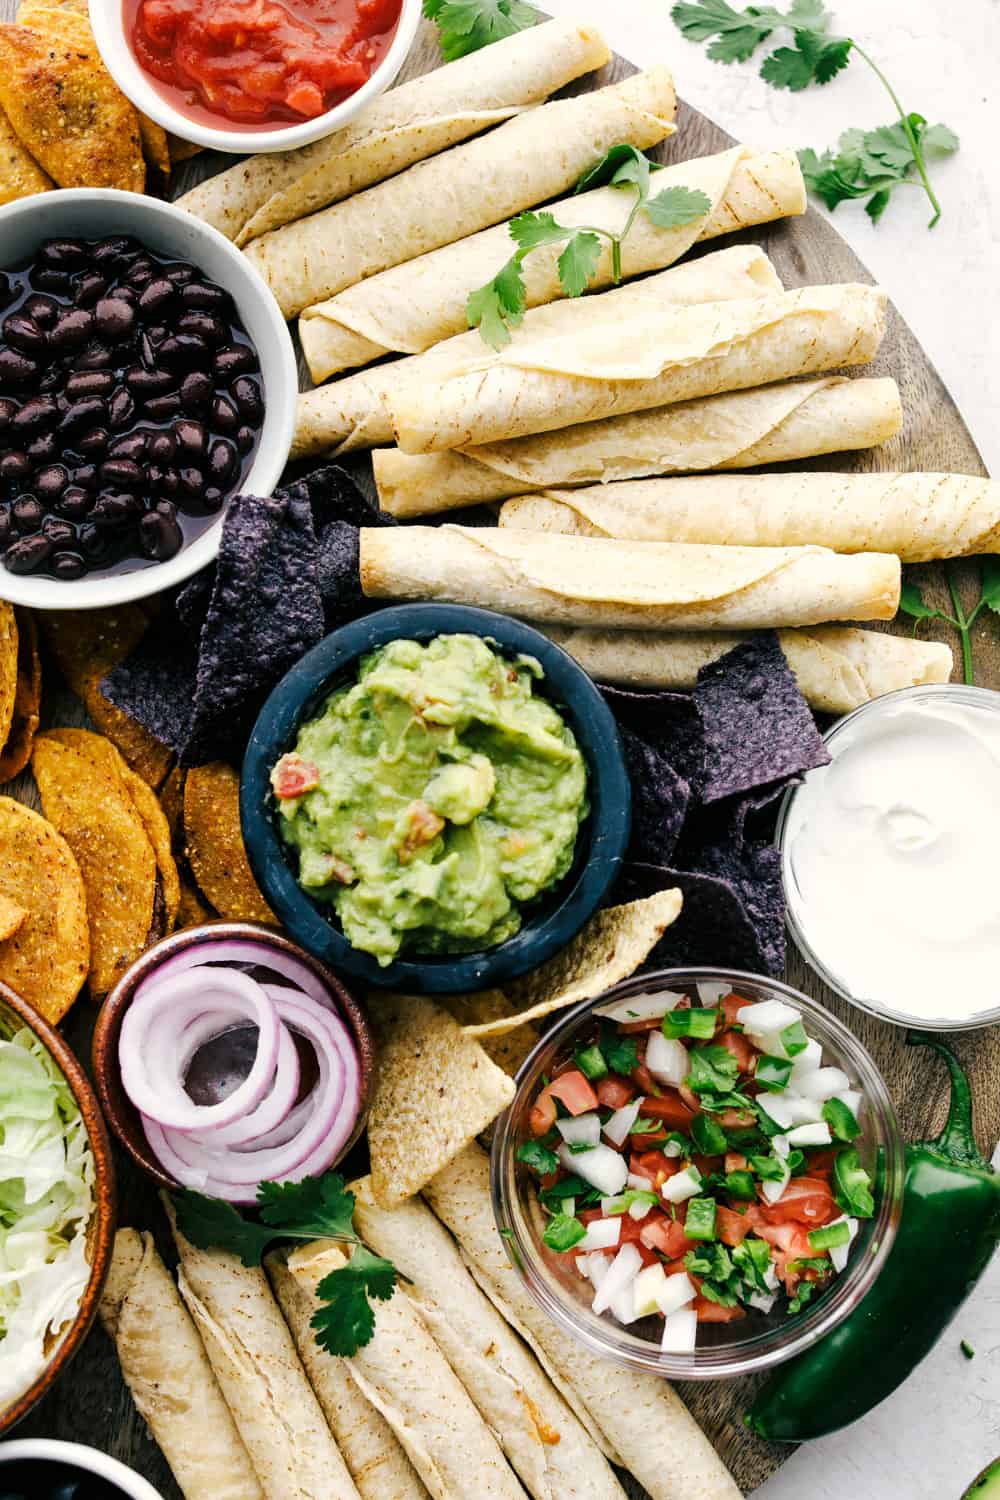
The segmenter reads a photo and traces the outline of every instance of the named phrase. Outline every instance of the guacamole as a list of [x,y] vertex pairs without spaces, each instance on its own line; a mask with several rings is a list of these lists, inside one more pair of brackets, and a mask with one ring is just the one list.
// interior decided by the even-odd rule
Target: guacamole
[[532,657],[508,661],[480,637],[458,634],[419,641],[397,640],[363,658],[355,685],[335,690],[320,715],[301,727],[294,750],[280,759],[271,774],[285,840],[298,851],[300,885],[313,896],[331,903],[350,943],[388,965],[403,948],[425,953],[451,953],[490,948],[515,935],[522,923],[521,906],[556,884],[569,871],[580,823],[587,813],[587,771],[574,736],[559,712],[533,689],[543,670]]

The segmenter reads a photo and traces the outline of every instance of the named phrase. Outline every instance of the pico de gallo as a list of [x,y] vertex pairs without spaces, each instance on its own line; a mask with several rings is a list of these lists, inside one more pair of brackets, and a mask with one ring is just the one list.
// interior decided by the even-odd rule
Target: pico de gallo
[[780,1000],[750,1002],[723,986],[700,984],[695,995],[664,991],[630,997],[596,1010],[594,1032],[543,1083],[528,1117],[528,1136],[517,1149],[517,1160],[537,1176],[546,1250],[590,1283],[593,1310],[628,1325],[648,1317],[662,1317],[661,1348],[682,1354],[696,1348],[699,1325],[725,1324],[778,1309],[797,1314],[845,1268],[861,1221],[874,1214],[873,1184],[858,1151],[864,1098],[841,1067],[824,1065],[822,1046],[805,1031],[800,1010]]

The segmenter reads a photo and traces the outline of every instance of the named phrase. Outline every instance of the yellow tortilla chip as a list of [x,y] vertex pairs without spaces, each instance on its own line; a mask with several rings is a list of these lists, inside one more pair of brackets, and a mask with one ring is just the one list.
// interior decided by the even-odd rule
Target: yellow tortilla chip
[[505,1072],[513,1077],[539,1040],[539,1031],[531,1024],[521,1024],[514,1007],[503,991],[491,990],[471,994],[440,997],[440,1002],[450,1015],[464,1027],[509,1019],[516,1023],[516,1027],[502,1034],[482,1036],[481,1044],[492,1061]]
[[190,159],[201,152],[204,148],[200,144],[187,141],[173,134],[168,134],[167,139],[170,158],[172,163],[182,162]]
[[43,35],[25,26],[0,25],[0,102],[23,145],[44,171],[60,186],[112,187],[141,193],[146,185],[137,111],[115,85],[93,46],[59,35]]
[[86,899],[81,873],[67,843],[44,817],[11,798],[0,797],[0,890],[8,902],[22,908],[27,913],[12,935],[0,943],[0,977],[54,1025],[61,1020],[73,1003],[87,976],[90,954]]
[[279,925],[255,882],[244,848],[239,815],[239,777],[235,770],[219,761],[191,769],[187,773],[184,790],[184,822],[188,860],[200,891],[221,916],[233,920],[250,920]]
[[515,1093],[513,1082],[447,1012],[426,998],[382,993],[368,997],[382,1044],[368,1124],[372,1191],[378,1205],[391,1209],[419,1191],[506,1108]]
[[162,886],[162,893],[165,910],[165,933],[172,931],[176,922],[181,900],[181,887],[178,869],[172,851],[172,838],[169,822],[155,793],[144,780],[129,768],[122,759],[120,770],[125,786],[139,814],[154,852]]
[[180,847],[182,843],[183,829],[183,801],[186,772],[179,766],[174,766],[158,792],[159,802],[169,827],[173,847]]
[[17,676],[12,719],[8,735],[0,753],[0,782],[9,781],[23,770],[30,760],[36,732],[39,724],[42,682],[41,677],[41,664],[34,616],[19,607],[15,612],[17,623]]
[[4,941],[14,935],[22,925],[28,915],[27,910],[12,899],[0,892],[0,941]]
[[157,861],[145,828],[119,772],[119,759],[114,747],[100,736],[79,730],[56,730],[37,737],[32,763],[45,815],[65,838],[77,860],[86,890],[91,933],[90,989],[95,996],[104,996],[144,949],[154,928],[154,907],[157,885]]
[[0,108],[0,205],[52,189],[52,180],[41,169],[20,140],[5,112]]
[[180,930],[202,925],[214,919],[217,915],[204,902],[199,893],[189,882],[182,880],[179,906],[174,930]]
[[6,744],[12,726],[18,675],[18,635],[16,619],[13,607],[5,601],[0,601],[0,748]]
[[682,907],[682,893],[676,887],[641,900],[599,911],[564,950],[527,976],[509,984],[504,992],[513,1013],[463,1028],[468,1037],[498,1036],[558,1010],[597,996],[634,973],[645,960],[667,928],[675,921]]

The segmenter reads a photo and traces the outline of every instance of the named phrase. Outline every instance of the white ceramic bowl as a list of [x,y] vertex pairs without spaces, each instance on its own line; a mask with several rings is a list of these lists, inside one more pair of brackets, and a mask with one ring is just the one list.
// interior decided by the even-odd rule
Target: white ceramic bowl
[[[133,235],[158,254],[191,262],[230,293],[259,358],[265,397],[265,415],[256,457],[241,487],[247,492],[268,496],[277,484],[287,460],[293,434],[299,379],[291,338],[275,299],[249,260],[220,233],[192,215],[153,198],[111,189],[69,189],[28,197],[0,207],[0,270],[15,267],[29,260],[44,239],[55,236],[98,238],[119,232]],[[221,516],[169,562],[108,576],[68,581],[10,573],[0,565],[0,598],[37,609],[106,607],[149,596],[182,581],[213,560],[218,550],[222,520]]]
[[90,21],[101,57],[119,88],[143,113],[180,138],[219,151],[241,155],[286,150],[304,146],[342,127],[394,82],[411,48],[421,19],[421,0],[403,0],[397,30],[385,55],[366,83],[335,107],[301,124],[290,123],[267,129],[213,127],[190,117],[174,107],[158,89],[136,58],[125,35],[122,0],[89,0]]
[[[83,1471],[103,1478],[117,1486],[129,1500],[163,1500],[162,1495],[144,1478],[117,1460],[98,1450],[82,1444],[46,1439],[22,1439],[2,1443],[0,1447],[0,1465],[25,1460],[39,1460],[75,1466]],[[4,1487],[0,1476],[0,1491]]]

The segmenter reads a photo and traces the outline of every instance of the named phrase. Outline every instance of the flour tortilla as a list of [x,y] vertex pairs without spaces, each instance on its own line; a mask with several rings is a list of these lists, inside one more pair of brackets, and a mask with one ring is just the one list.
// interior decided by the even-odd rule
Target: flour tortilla
[[114,1343],[125,1381],[187,1500],[264,1500],[264,1494],[193,1322],[148,1233],[125,1228],[116,1235],[112,1263],[99,1307],[101,1322]]
[[897,557],[885,554],[842,556],[820,547],[756,548],[617,541],[502,529],[447,526],[362,528],[360,532],[361,585],[367,597],[451,601],[495,609],[548,624],[601,626],[609,629],[688,630],[747,629],[815,624],[836,620],[890,619],[900,603],[900,565]]
[[164,1199],[180,1257],[179,1290],[196,1325],[232,1415],[258,1475],[267,1500],[359,1500],[358,1493],[332,1437],[262,1268],[245,1268],[236,1256],[221,1250],[196,1250],[176,1228],[169,1203]]
[[[291,457],[295,459],[327,451],[340,453],[394,441],[390,403],[408,386],[434,385],[460,371],[477,369],[488,352],[478,331],[467,331],[418,355],[363,371],[299,397]],[[688,307],[699,303],[771,298],[782,289],[773,266],[758,246],[740,246],[722,250],[602,294],[598,298],[559,302],[527,312],[519,335],[571,333],[589,320],[589,309],[600,303],[604,318],[639,321],[654,303]]]
[[419,1198],[412,1198],[391,1211],[377,1207],[367,1178],[350,1185],[356,1197],[355,1224],[365,1243],[392,1262],[407,1281],[407,1293],[485,1421],[497,1435],[509,1462],[534,1500],[625,1500],[624,1493],[601,1452],[535,1360],[473,1280],[453,1239]]
[[880,289],[854,284],[803,288],[778,295],[684,307],[638,305],[631,317],[624,316],[606,296],[583,299],[574,305],[579,321],[573,328],[524,327],[504,350],[493,352],[484,345],[472,366],[436,371],[433,378],[403,385],[389,398],[397,441],[405,453],[477,446],[775,381],[869,362],[878,350],[885,326],[886,296]]
[[612,86],[574,98],[551,102],[512,119],[478,139],[456,146],[340,203],[254,240],[245,252],[270,287],[286,317],[369,276],[496,223],[570,188],[612,145],[625,140],[645,150],[672,134],[677,101],[669,69],[658,67]]
[[[954,663],[950,647],[942,643],[837,625],[778,631],[779,642],[803,694],[815,710],[842,715],[888,692],[919,685],[949,681]],[[572,656],[598,681],[643,689],[693,690],[700,669],[751,637],[741,633],[669,634],[655,632],[549,627],[544,632]]]
[[[490,281],[512,253],[509,225],[504,223],[390,269],[303,311],[298,328],[303,350],[315,383],[391,352],[415,354],[466,329],[468,295]],[[711,205],[704,215],[677,229],[658,228],[645,214],[640,214],[622,245],[622,273],[625,279],[672,265],[695,244],[731,231],[805,211],[805,191],[794,151],[759,153],[742,145],[724,152],[675,164],[654,175],[651,191],[654,195],[677,185],[705,193]],[[620,234],[634,206],[634,194],[609,186],[556,202],[549,211],[566,227],[595,226]],[[522,266],[529,309],[564,297],[557,266],[562,244],[532,250]],[[613,277],[610,244],[605,243],[589,290],[611,285]]]
[[399,86],[378,97],[349,124],[313,144],[294,151],[253,155],[202,183],[177,201],[177,205],[201,218],[240,245],[372,185],[539,102],[575,78],[608,62],[607,44],[594,27],[553,20],[503,40]]
[[[390,1299],[373,1303],[375,1330],[372,1340],[347,1361],[358,1388],[390,1424],[434,1500],[524,1500],[524,1492],[507,1464],[496,1441],[404,1291],[398,1286]],[[287,1258],[288,1269],[314,1304],[316,1289],[325,1276],[348,1264],[343,1251],[330,1241],[319,1241],[294,1250]]]
[[352,1377],[345,1360],[330,1355],[320,1347],[310,1321],[315,1309],[315,1298],[289,1271],[285,1255],[277,1251],[266,1257],[266,1267],[280,1308],[294,1339],[304,1367],[362,1500],[428,1500],[426,1489],[388,1423],[363,1394]]
[[813,472],[760,475],[732,475],[638,480],[571,491],[553,490],[504,504],[499,524],[571,535],[747,546],[824,545],[842,553],[893,552],[906,564],[1000,551],[1000,484],[989,479],[946,473],[825,473]]
[[490,1202],[488,1157],[472,1144],[424,1190],[432,1209],[457,1239],[474,1275],[503,1315],[519,1330],[599,1426],[608,1444],[654,1500],[738,1500],[740,1493],[706,1438],[666,1380],[634,1372],[590,1354],[582,1345],[561,1330],[526,1292],[497,1232]]
[[[517,496],[533,491],[641,478],[657,474],[750,467],[877,445],[896,435],[903,421],[899,393],[894,380],[831,376],[733,392],[467,450],[408,455],[393,447],[373,453],[373,464],[381,508],[400,519]],[[505,517],[517,515],[515,507],[504,507]]]

